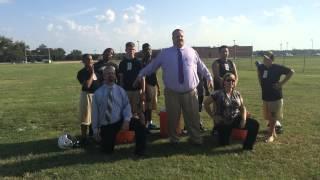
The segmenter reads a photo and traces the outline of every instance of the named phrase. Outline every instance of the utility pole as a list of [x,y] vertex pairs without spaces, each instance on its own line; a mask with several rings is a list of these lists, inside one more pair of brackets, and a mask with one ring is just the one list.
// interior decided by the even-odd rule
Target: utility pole
[[25,46],[24,53],[25,59],[25,63],[27,63],[27,48]]
[[137,40],[138,50],[139,53],[140,43],[139,45],[139,40]]
[[236,45],[235,40],[233,40],[234,44],[234,61],[236,58]]
[[51,60],[50,49],[49,47],[48,49],[48,60],[50,61]]
[[312,57],[313,51],[313,39],[311,37],[311,52],[310,53]]

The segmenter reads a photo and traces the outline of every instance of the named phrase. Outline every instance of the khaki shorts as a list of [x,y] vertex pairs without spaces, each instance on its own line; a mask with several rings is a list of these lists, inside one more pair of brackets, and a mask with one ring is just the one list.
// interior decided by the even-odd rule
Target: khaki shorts
[[81,123],[81,125],[89,125],[91,124],[91,120],[92,104],[92,98],[93,94],[83,91],[82,91],[80,95],[80,100],[79,115],[79,119]]
[[146,85],[146,109],[151,110],[156,110],[157,108],[157,88],[156,86]]
[[268,120],[272,119],[275,120],[282,120],[283,116],[283,99],[279,99],[281,100],[273,101],[263,101],[263,114],[265,119]]
[[132,112],[133,114],[138,113],[144,112],[142,110],[142,105],[140,99],[140,91],[142,90],[137,90],[135,91],[126,91],[131,106]]

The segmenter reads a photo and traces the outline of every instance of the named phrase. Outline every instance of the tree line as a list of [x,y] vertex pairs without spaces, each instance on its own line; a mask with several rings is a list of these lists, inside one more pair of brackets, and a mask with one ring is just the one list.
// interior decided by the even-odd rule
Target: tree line
[[33,62],[42,61],[46,59],[49,59],[54,61],[71,60],[80,60],[82,55],[81,51],[76,49],[72,50],[69,54],[66,54],[66,51],[62,48],[48,48],[45,44],[41,44],[35,49],[30,49],[30,48],[25,42],[21,41],[13,41],[12,39],[2,36],[0,36],[0,62],[9,62],[14,63],[29,62]]

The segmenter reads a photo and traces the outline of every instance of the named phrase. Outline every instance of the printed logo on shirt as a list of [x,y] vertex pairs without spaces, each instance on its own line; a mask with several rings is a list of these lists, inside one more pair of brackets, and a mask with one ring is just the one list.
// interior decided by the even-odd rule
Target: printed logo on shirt
[[130,71],[132,70],[132,64],[133,63],[129,62],[127,64],[127,70]]
[[229,64],[224,64],[226,72],[227,71],[231,70],[230,69]]
[[266,70],[264,70],[262,78],[266,79],[268,76],[268,71]]

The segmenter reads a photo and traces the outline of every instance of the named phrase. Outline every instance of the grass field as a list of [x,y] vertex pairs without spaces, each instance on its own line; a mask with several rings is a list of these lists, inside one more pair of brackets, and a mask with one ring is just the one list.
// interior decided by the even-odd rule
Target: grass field
[[[148,140],[148,157],[140,159],[133,156],[133,145],[125,145],[117,146],[114,155],[110,156],[100,154],[99,149],[94,146],[83,149],[60,150],[57,146],[57,137],[65,132],[75,135],[79,135],[79,125],[77,117],[80,86],[75,77],[78,70],[83,66],[79,63],[69,64],[32,64],[0,65],[0,168],[0,179],[94,179],[255,179],[320,179],[320,114],[319,110],[320,102],[320,72],[320,58],[307,58],[305,67],[303,70],[303,57],[294,57],[286,59],[277,59],[278,63],[294,68],[296,72],[292,78],[284,87],[284,100],[285,104],[283,126],[284,124],[284,134],[280,135],[276,142],[269,144],[263,142],[266,124],[261,115],[261,107],[260,88],[257,81],[256,72],[253,63],[255,59],[242,59],[236,62],[239,70],[240,79],[238,88],[242,94],[247,108],[260,123],[261,127],[256,146],[254,152],[242,152],[240,143],[236,142],[226,147],[217,147],[217,143],[210,135],[212,121],[203,111],[201,115],[207,131],[203,133],[205,145],[198,147],[187,144],[186,137],[182,137],[182,143],[173,147],[169,145],[167,139],[160,139],[158,131],[151,134]],[[154,121],[159,125],[159,117],[154,113]],[[160,97],[159,107],[163,106],[163,96]],[[208,68],[213,60],[206,60]]]

